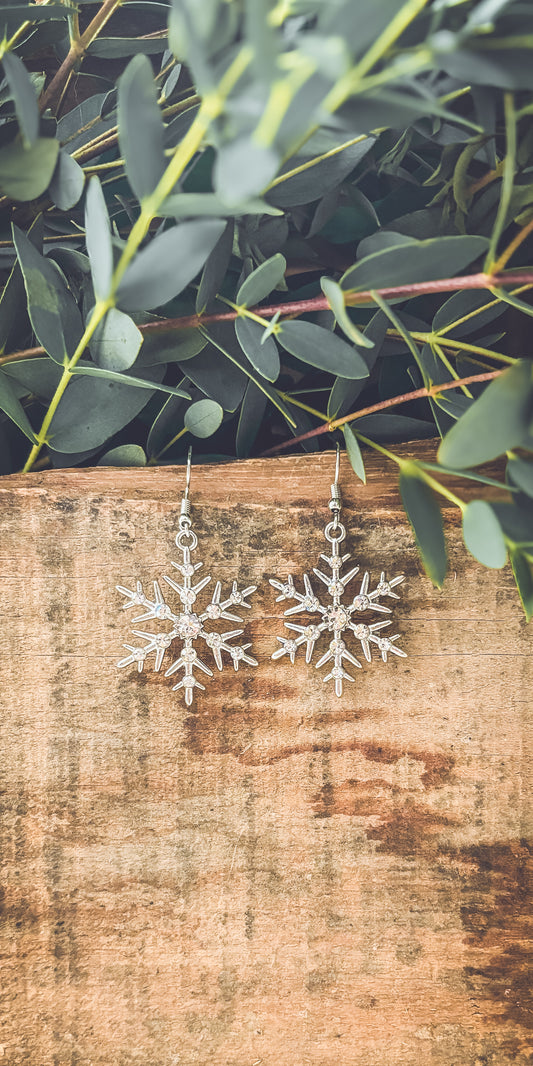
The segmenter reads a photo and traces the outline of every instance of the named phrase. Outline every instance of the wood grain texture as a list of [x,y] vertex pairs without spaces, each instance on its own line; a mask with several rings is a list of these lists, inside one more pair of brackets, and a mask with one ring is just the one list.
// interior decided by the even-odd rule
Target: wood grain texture
[[[531,938],[531,826],[526,817],[532,741],[527,726],[533,676],[532,631],[524,622],[509,570],[488,572],[466,557],[452,511],[446,513],[451,572],[441,593],[425,578],[399,501],[394,471],[379,458],[369,457],[367,487],[356,482],[343,456],[341,473],[348,551],[373,573],[405,571],[408,579],[395,615],[409,658],[365,666],[341,700],[306,663],[271,662],[283,610],[266,578],[309,569],[322,551],[333,456],[324,454],[193,468],[192,505],[204,573],[260,584],[247,625],[260,666],[256,671],[216,673],[190,714],[163,674],[115,670],[131,626],[113,586],[162,576],[172,559],[184,468],[74,470],[8,477],[1,480],[2,710],[0,773],[2,879],[0,1061],[13,1066],[416,1066],[523,1066],[533,1060],[533,998],[527,970]],[[432,444],[406,449],[430,456]]]

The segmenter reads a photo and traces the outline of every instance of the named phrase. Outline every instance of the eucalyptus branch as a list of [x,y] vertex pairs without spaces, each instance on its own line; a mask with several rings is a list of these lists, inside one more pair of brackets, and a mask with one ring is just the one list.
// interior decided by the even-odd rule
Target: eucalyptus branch
[[96,38],[114,12],[121,4],[123,0],[103,0],[101,7],[79,38],[73,40],[67,55],[56,73],[40,98],[40,108],[42,112],[48,109],[54,111],[61,99],[76,64],[83,56],[89,46]]
[[285,441],[261,453],[265,456],[277,453],[299,443],[321,435],[333,432],[344,425],[366,416],[418,399],[435,397],[444,391],[494,379],[502,374],[503,370],[500,369],[477,375],[473,375],[456,380],[417,389],[410,392],[398,395],[361,409],[339,419],[333,419],[303,434]]

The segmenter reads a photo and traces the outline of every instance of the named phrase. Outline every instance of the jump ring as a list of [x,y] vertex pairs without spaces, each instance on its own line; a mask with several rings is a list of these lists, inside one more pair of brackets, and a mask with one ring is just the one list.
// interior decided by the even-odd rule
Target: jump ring
[[195,549],[198,543],[197,537],[193,530],[187,527],[179,531],[175,538],[176,544],[181,550],[187,549],[191,551]]
[[324,533],[326,540],[330,543],[340,543],[345,539],[346,535],[345,527],[339,522],[336,526],[334,520],[327,525]]

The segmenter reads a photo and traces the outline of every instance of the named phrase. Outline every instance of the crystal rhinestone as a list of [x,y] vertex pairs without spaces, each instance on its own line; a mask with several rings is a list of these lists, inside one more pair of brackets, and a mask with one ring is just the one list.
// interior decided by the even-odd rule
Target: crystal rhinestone
[[188,663],[196,661],[196,652],[194,648],[184,647],[181,653],[181,657],[183,661]]
[[241,604],[243,601],[243,597],[241,593],[237,591],[231,593],[230,600],[235,605]]
[[368,638],[370,634],[369,626],[362,624],[357,624],[353,629],[355,636],[359,639],[363,640]]
[[173,639],[171,634],[158,634],[154,639],[156,646],[160,648],[165,648],[169,647]]
[[141,593],[137,592],[132,595],[131,600],[132,604],[141,605],[146,602],[146,597]]
[[287,653],[291,654],[297,651],[297,645],[296,641],[292,640],[285,641],[284,649]]
[[179,570],[181,574],[185,577],[190,577],[194,575],[195,569],[192,563],[184,563],[179,566]]
[[213,648],[218,648],[223,644],[223,639],[220,634],[214,633],[208,633],[205,637],[205,641],[208,647]]
[[329,648],[331,652],[335,654],[339,654],[345,651],[346,647],[345,643],[341,640],[334,640],[330,642]]
[[360,611],[366,610],[370,607],[371,603],[370,599],[366,595],[360,594],[354,598],[353,602],[353,606],[355,610]]
[[195,592],[191,589],[185,589],[180,594],[180,598],[181,602],[185,605],[190,606],[195,603],[196,597]]
[[341,596],[344,590],[344,587],[340,581],[334,581],[331,582],[328,586],[328,593],[332,596]]
[[171,616],[171,612],[169,607],[165,603],[160,603],[155,606],[153,610],[154,616],[158,618],[167,618]]
[[387,638],[379,638],[377,642],[377,645],[380,650],[387,650],[391,647],[390,642]]
[[303,634],[308,641],[316,641],[321,634],[321,630],[317,626],[311,625],[305,628]]
[[215,620],[221,617],[222,611],[221,606],[215,603],[211,603],[207,605],[205,612],[209,619]]
[[237,646],[233,648],[232,647],[231,652],[232,658],[235,660],[240,660],[244,658],[245,652],[243,648],[239,646]]
[[328,608],[324,615],[324,619],[327,623],[329,630],[342,630],[347,626],[350,617],[347,609],[340,605],[336,606],[335,605]]
[[191,675],[185,675],[183,678],[183,684],[185,688],[193,689],[195,683],[195,678]]
[[338,666],[334,666],[331,671],[332,678],[339,679],[343,677],[343,672],[342,668]]
[[145,658],[145,650],[143,649],[136,649],[132,654],[135,661],[140,662],[142,662]]
[[282,594],[285,596],[291,596],[293,591],[293,587],[290,582],[286,582],[283,586],[282,590]]
[[317,598],[311,595],[307,595],[303,597],[301,602],[302,608],[309,612],[317,611],[319,607],[319,602]]
[[196,637],[200,632],[202,627],[197,615],[190,613],[184,613],[179,616],[178,621],[177,629],[180,636],[185,638],[190,637]]
[[391,587],[389,582],[385,581],[380,581],[376,588],[376,592],[380,595],[388,595],[391,591]]

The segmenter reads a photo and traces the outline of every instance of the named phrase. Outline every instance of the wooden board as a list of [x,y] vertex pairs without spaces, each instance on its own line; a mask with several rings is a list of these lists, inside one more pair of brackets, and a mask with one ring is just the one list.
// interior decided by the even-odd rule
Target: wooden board
[[[0,482],[2,613],[1,849],[3,864],[0,1059],[11,1066],[338,1066],[521,1066],[532,1061],[533,998],[526,968],[531,940],[530,841],[527,807],[532,745],[527,725],[533,675],[532,628],[525,625],[509,570],[488,572],[466,557],[452,511],[446,511],[451,570],[443,591],[435,591],[424,575],[398,497],[395,471],[380,458],[368,458],[368,486],[358,484],[343,456],[341,470],[348,549],[364,567],[408,575],[395,617],[409,658],[366,664],[341,700],[314,667],[269,659],[284,621],[267,577],[297,575],[318,564],[335,459],[325,453],[193,468],[193,517],[206,573],[260,585],[247,627],[260,665],[256,670],[216,673],[190,713],[162,673],[115,670],[131,625],[113,586],[170,572],[184,468],[71,470],[7,477]],[[434,445],[422,443],[404,452],[431,455]]]

